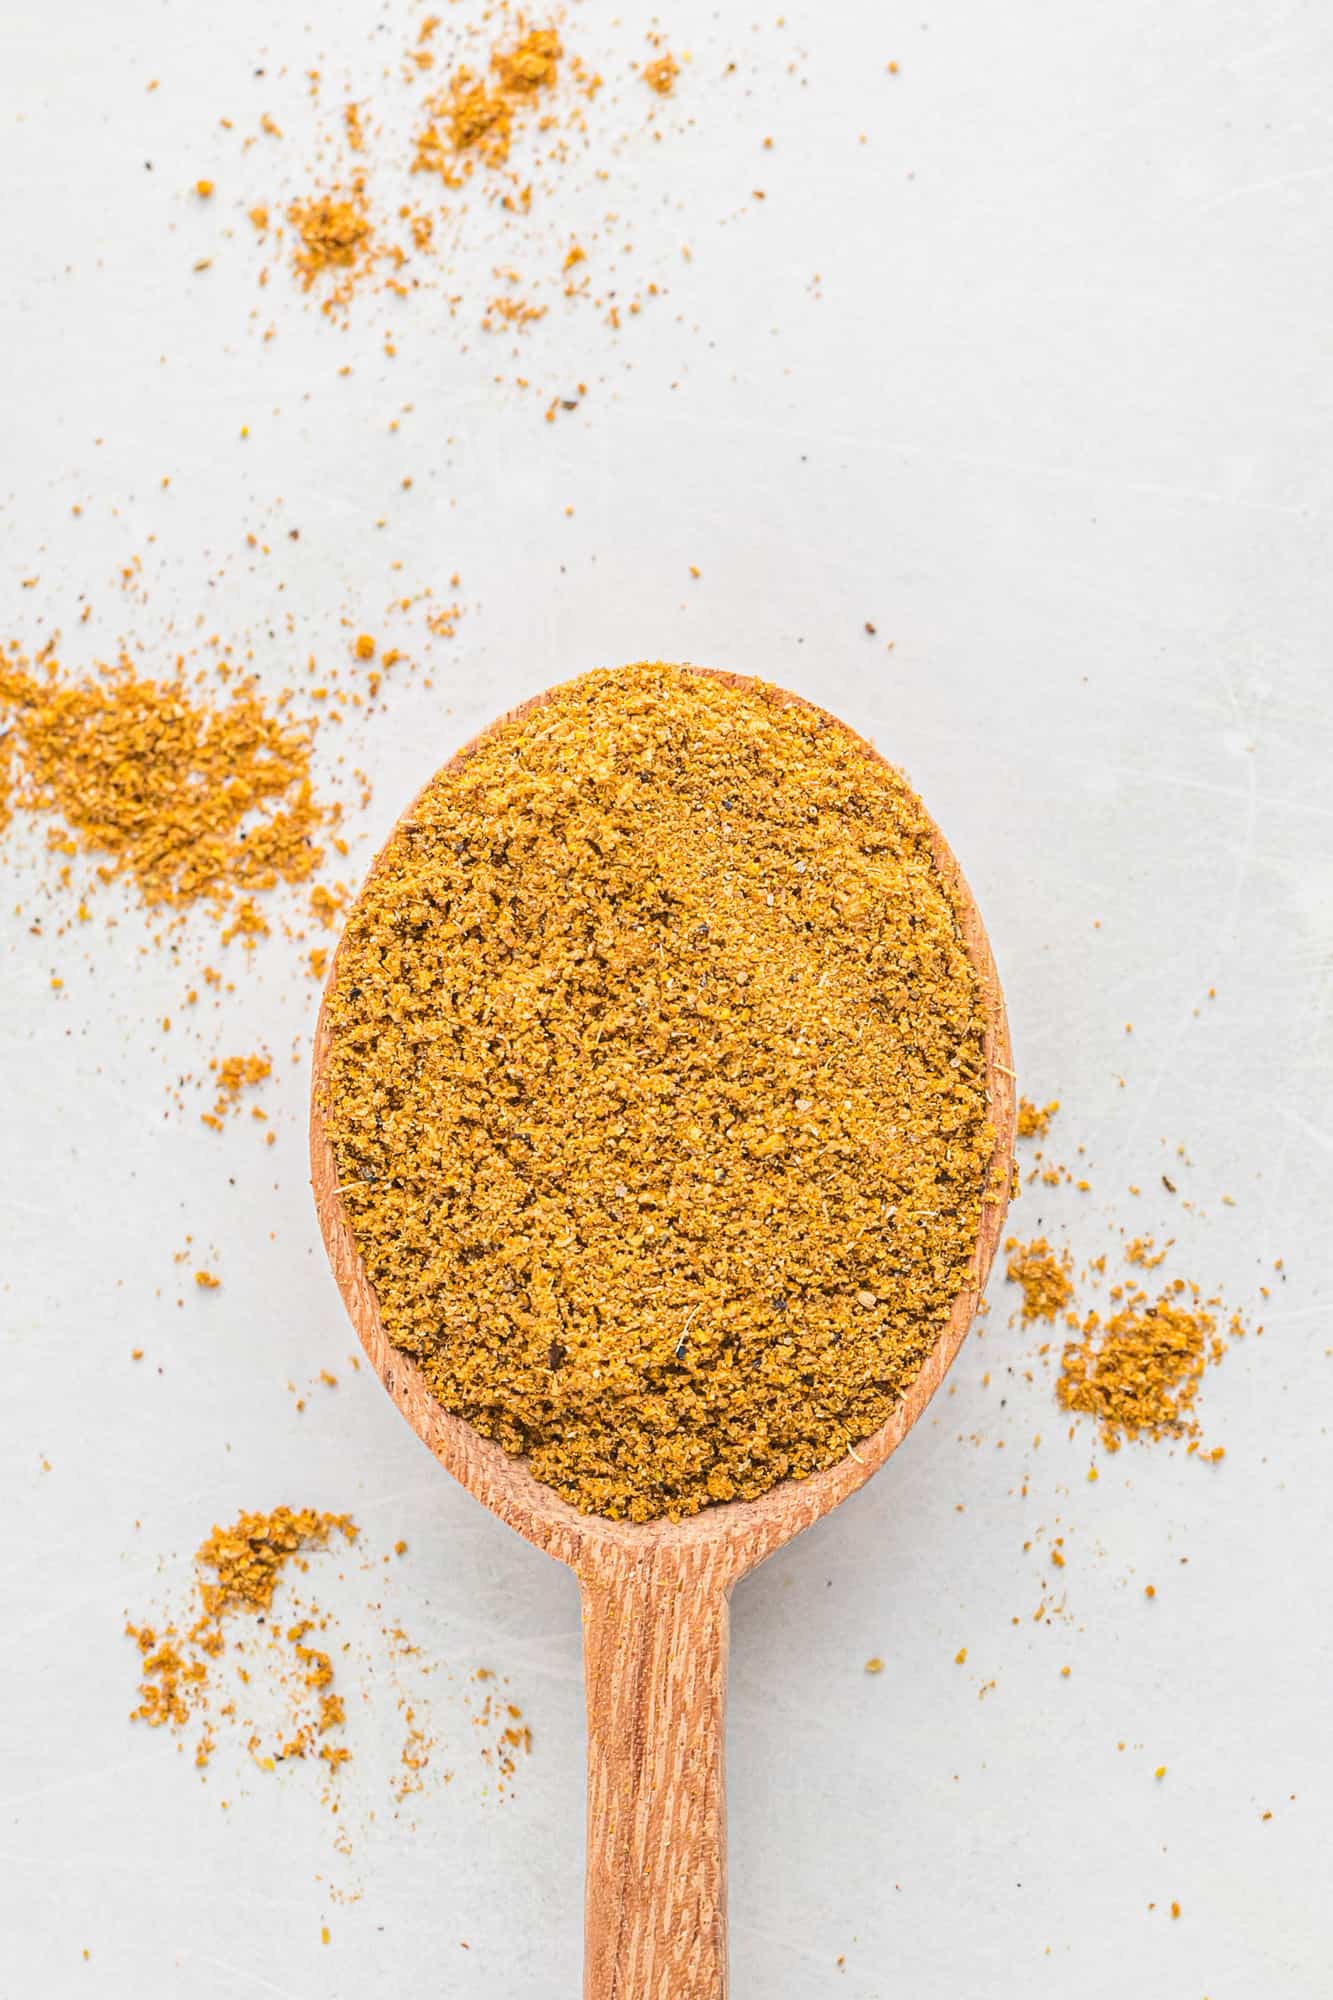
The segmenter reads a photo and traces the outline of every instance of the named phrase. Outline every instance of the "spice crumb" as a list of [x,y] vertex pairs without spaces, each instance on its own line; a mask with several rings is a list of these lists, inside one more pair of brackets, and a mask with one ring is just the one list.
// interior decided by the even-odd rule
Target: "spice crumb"
[[225,671],[159,681],[140,675],[125,655],[78,675],[66,672],[52,655],[37,664],[0,645],[0,727],[12,772],[11,805],[52,817],[50,844],[67,857],[81,850],[105,857],[97,872],[102,881],[127,876],[151,911],[168,913],[204,904],[229,936],[265,928],[253,895],[310,876],[324,859],[318,837],[329,816],[314,801],[311,785],[312,728],[295,722],[262,696],[256,683]]
[[1052,1321],[1073,1297],[1072,1258],[1068,1251],[1055,1252],[1044,1237],[1036,1237],[1025,1246],[1012,1236],[1006,1240],[1005,1249],[1009,1254],[1006,1269],[1008,1279],[1022,1287],[1022,1318],[1026,1322],[1040,1318]]
[[679,72],[679,64],[670,52],[666,52],[645,66],[642,72],[644,81],[659,95],[668,95],[673,91]]
[[1025,1097],[1020,1097],[1017,1119],[1017,1137],[1024,1138],[1045,1136],[1051,1119],[1060,1109],[1060,1100],[1053,1100],[1040,1108]]
[[[1104,1321],[1096,1311],[1087,1313],[1078,1337],[1064,1346],[1055,1393],[1064,1408],[1092,1416],[1100,1423],[1102,1443],[1108,1451],[1118,1450],[1127,1438],[1188,1437],[1196,1449],[1198,1428],[1193,1409],[1204,1367],[1221,1359],[1224,1343],[1213,1311],[1179,1279],[1154,1300],[1137,1288],[1121,1294],[1117,1310]],[[1209,1462],[1218,1462],[1221,1446],[1200,1455]],[[1243,1330],[1233,1316],[1232,1332]]]

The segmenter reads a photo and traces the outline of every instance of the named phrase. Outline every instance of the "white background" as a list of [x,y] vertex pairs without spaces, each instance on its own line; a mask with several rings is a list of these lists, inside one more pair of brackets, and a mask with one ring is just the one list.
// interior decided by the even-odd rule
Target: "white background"
[[[663,30],[689,64],[665,105],[626,72],[648,23],[591,3],[566,17],[566,42],[607,73],[607,150],[540,177],[523,278],[542,257],[552,313],[519,339],[476,330],[491,268],[509,255],[503,219],[481,211],[449,272],[403,302],[366,292],[342,328],[313,309],[243,217],[312,184],[313,130],[347,83],[389,111],[416,16],[398,6],[104,5],[8,3],[0,76],[5,630],[81,669],[125,641],[148,673],[213,632],[281,689],[427,583],[465,605],[455,641],[424,641],[381,712],[320,735],[320,785],[359,762],[375,791],[347,820],[354,877],[413,789],[484,719],[553,680],[626,657],[688,658],[770,677],[831,706],[908,769],[969,873],[998,951],[1026,1093],[1063,1102],[1049,1145],[1093,1190],[1027,1190],[1012,1226],[1118,1262],[1121,1231],[1176,1236],[1178,1267],[1266,1326],[1207,1377],[1200,1406],[1216,1469],[1159,1446],[1104,1456],[1085,1424],[1071,1435],[1006,1285],[920,1428],[872,1485],[742,1587],[735,1598],[729,1752],[733,1991],[749,1996],[1289,2000],[1329,1992],[1328,1385],[1330,823],[1328,698],[1333,27],[1317,0],[787,6],[785,25],[679,0]],[[574,1582],[487,1516],[428,1459],[350,1348],[309,1205],[303,1131],[313,987],[286,938],[224,959],[236,991],[182,1019],[187,970],[218,954],[206,922],[154,950],[131,897],[100,890],[92,925],[66,937],[39,826],[8,836],[3,951],[3,1622],[0,1628],[0,1990],[7,1996],[483,1995],[518,2000],[578,1992],[583,1794],[580,1641]],[[347,1645],[346,1855],[308,1765],[261,1775],[226,1736],[206,1780],[128,1715],[136,1673],[123,1619],[180,1610],[210,1524],[284,1501],[353,1511],[366,1559],[324,1558],[310,1579]],[[178,1073],[262,1044],[275,1055],[271,1150],[243,1117],[219,1139],[167,1094]],[[395,1814],[388,1786],[403,1734],[379,1633],[396,1619],[440,1669],[423,1701],[444,1746],[424,1793]],[[487,1796],[461,1693],[478,1664],[506,1673],[536,1737],[511,1798]],[[632,280],[670,288],[619,332],[561,302],[551,275],[575,233]],[[189,1232],[224,1284],[203,1296],[171,1260]],[[288,136],[242,152],[266,109]],[[328,80],[320,115],[301,80],[316,65]],[[540,419],[579,380],[581,408]]]

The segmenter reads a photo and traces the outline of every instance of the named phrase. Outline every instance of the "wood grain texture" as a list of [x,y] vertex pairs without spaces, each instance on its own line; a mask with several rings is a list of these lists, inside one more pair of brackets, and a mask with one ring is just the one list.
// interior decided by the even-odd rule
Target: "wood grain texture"
[[729,1601],[723,1547],[658,1545],[642,1552],[625,1551],[583,1583],[584,1648],[588,1722],[587,1872],[585,1903],[585,2000],[720,2000],[726,1991],[726,1885],[724,1803],[724,1723]]
[[[980,982],[989,1107],[995,1135],[986,1200],[968,1277],[933,1350],[883,1425],[838,1463],[804,1480],[783,1483],[755,1500],[720,1504],[678,1524],[617,1522],[580,1514],[517,1460],[437,1403],[418,1364],[388,1341],[338,1190],[336,1168],[320,1111],[330,1043],[326,999],[338,972],[336,953],[319,1013],[312,1060],[311,1165],[316,1207],[332,1270],[355,1330],[373,1366],[409,1423],[440,1461],[477,1499],[524,1537],[576,1571],[583,1591],[588,1689],[589,1775],[585,2000],[720,2000],[726,1991],[722,1743],[728,1597],[737,1580],[862,1485],[900,1443],[940,1385],[974,1316],[1001,1235],[1012,1179],[1015,1112],[1012,1059],[1001,987],[980,915],[946,841],[934,830],[935,862],[957,901],[960,932]],[[545,694],[503,717],[449,761],[456,766],[496,730],[549,699]],[[716,675],[738,688],[754,685],[740,676]]]

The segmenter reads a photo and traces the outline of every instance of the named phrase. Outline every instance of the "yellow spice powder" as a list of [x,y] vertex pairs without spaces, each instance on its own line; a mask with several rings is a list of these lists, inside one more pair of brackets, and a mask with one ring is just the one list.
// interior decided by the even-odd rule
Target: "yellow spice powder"
[[[0,726],[13,767],[13,804],[57,818],[66,831],[53,831],[50,844],[68,855],[81,849],[109,857],[102,876],[127,875],[148,905],[182,907],[203,899],[222,907],[235,895],[308,878],[323,858],[318,836],[332,816],[314,802],[310,779],[312,730],[267,705],[254,685],[242,684],[215,698],[199,681],[147,679],[124,658],[81,676],[65,675],[53,661],[36,670],[16,655],[0,650]],[[239,930],[254,927],[242,915]]]
[[[1136,1289],[1105,1322],[1093,1311],[1085,1319],[1081,1338],[1065,1345],[1056,1387],[1058,1400],[1065,1408],[1092,1416],[1100,1423],[1103,1445],[1114,1452],[1126,1438],[1197,1435],[1192,1411],[1205,1365],[1220,1360],[1224,1346],[1214,1314],[1200,1299],[1198,1289],[1177,1278],[1155,1301]],[[1230,1329],[1234,1335],[1243,1329],[1234,1316]]]
[[209,1066],[216,1076],[217,1094],[211,1113],[201,1113],[201,1121],[214,1130],[222,1130],[224,1118],[238,1109],[242,1092],[263,1082],[272,1075],[272,1059],[255,1053],[211,1059]]
[[450,185],[456,184],[458,159],[466,172],[476,158],[489,167],[501,167],[508,160],[515,112],[555,83],[562,50],[557,32],[552,28],[531,29],[511,48],[496,47],[491,58],[495,84],[464,66],[455,72],[446,91],[427,103],[428,123],[416,137],[413,171],[438,171]]
[[642,72],[643,79],[657,93],[664,96],[672,93],[679,71],[679,64],[670,52],[666,52],[645,66]]
[[1017,1137],[1022,1138],[1045,1136],[1051,1119],[1060,1109],[1059,1100],[1052,1100],[1041,1108],[1025,1097],[1020,1097],[1017,1116]]
[[397,830],[348,921],[327,1002],[331,1044],[324,1117],[347,1213],[392,1341],[419,1359],[436,1395],[583,1510],[638,1520],[683,1515],[834,1463],[882,1422],[920,1368],[970,1271],[992,1161],[979,986],[925,812],[905,781],[841,725],[776,689],[736,684],[658,663],[590,674],[495,731],[435,780]]
[[[209,1703],[215,1664],[227,1650],[225,1623],[235,1613],[269,1613],[283,1569],[307,1548],[322,1548],[335,1531],[354,1542],[358,1531],[350,1516],[281,1507],[269,1513],[243,1512],[230,1528],[215,1528],[196,1553],[196,1586],[201,1613],[184,1632],[172,1621],[160,1627],[128,1625],[126,1629],[140,1651],[139,1701],[130,1716],[151,1726],[182,1730],[197,1719],[200,1724],[194,1762],[206,1766],[216,1744]],[[277,1745],[277,1757],[305,1756],[314,1748],[322,1761],[335,1768],[350,1757],[346,1748],[321,1742],[329,1730],[345,1721],[342,1698],[332,1691],[333,1668],[328,1654],[305,1642],[313,1622],[299,1619],[284,1635],[293,1652],[289,1691],[295,1706],[290,1733]],[[259,1758],[262,1768],[273,1769],[274,1759]],[[254,1755],[259,1737],[252,1736],[249,1747]],[[314,1696],[313,1710],[305,1697]]]
[[287,1563],[307,1545],[324,1546],[332,1532],[341,1532],[347,1541],[354,1541],[358,1531],[350,1516],[281,1507],[269,1513],[243,1512],[229,1529],[215,1527],[196,1555],[201,1574],[199,1588],[206,1616],[214,1619],[234,1609],[269,1610],[278,1579]]
[[499,78],[501,88],[512,96],[529,95],[553,85],[562,51],[557,30],[549,27],[529,30],[511,50],[497,49],[492,55],[492,64]]
[[289,203],[287,217],[297,236],[292,261],[306,291],[327,274],[332,274],[335,283],[324,305],[334,307],[347,303],[358,280],[373,262],[375,244],[363,176],[355,176],[350,185]]
[[1072,1259],[1068,1251],[1055,1252],[1044,1237],[1039,1237],[1024,1245],[1013,1237],[1006,1239],[1005,1249],[1008,1254],[1006,1274],[1010,1282],[1018,1284],[1022,1291],[1022,1317],[1025,1322],[1039,1318],[1052,1319],[1068,1305],[1073,1295]]

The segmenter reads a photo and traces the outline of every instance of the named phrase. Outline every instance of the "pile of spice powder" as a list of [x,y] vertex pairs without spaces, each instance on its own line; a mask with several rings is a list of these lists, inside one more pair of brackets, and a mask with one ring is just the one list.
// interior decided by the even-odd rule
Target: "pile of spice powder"
[[674,88],[679,72],[679,65],[671,52],[667,51],[646,65],[642,72],[644,80],[659,95],[670,95]]
[[1018,1108],[1016,1129],[1018,1138],[1023,1139],[1046,1135],[1051,1118],[1060,1110],[1059,1100],[1053,1100],[1040,1107],[1025,1097],[1021,1097]]
[[[175,1625],[126,1627],[141,1652],[139,1702],[131,1718],[179,1730],[202,1718],[194,1761],[201,1767],[208,1763],[216,1742],[209,1714],[211,1668],[226,1649],[224,1622],[235,1612],[265,1614],[271,1611],[275,1588],[284,1569],[308,1547],[322,1548],[335,1530],[353,1542],[359,1530],[349,1516],[281,1507],[270,1513],[244,1512],[229,1529],[215,1528],[195,1555],[200,1616],[183,1632]],[[306,1756],[317,1744],[321,1760],[335,1768],[351,1755],[344,1747],[321,1740],[345,1719],[342,1697],[332,1689],[333,1671],[329,1654],[305,1642],[313,1622],[301,1618],[284,1634],[293,1649],[296,1696],[313,1695],[314,1711],[278,1748],[278,1757]],[[272,1759],[259,1758],[260,1765],[272,1769]],[[250,1747],[253,1755],[259,1740],[252,1737]]]
[[[1198,1288],[1178,1278],[1155,1300],[1139,1288],[1132,1289],[1106,1321],[1090,1311],[1082,1325],[1082,1337],[1065,1345],[1055,1392],[1062,1407],[1091,1416],[1099,1422],[1104,1448],[1115,1452],[1125,1438],[1198,1437],[1193,1408],[1205,1364],[1219,1362],[1225,1347],[1212,1309],[1219,1301],[1203,1301]],[[1235,1337],[1244,1331],[1238,1315],[1233,1315],[1228,1331]],[[1224,1455],[1219,1448],[1200,1455],[1215,1461]]]
[[557,31],[549,27],[527,31],[512,48],[495,47],[491,56],[494,85],[465,66],[456,70],[446,91],[427,104],[428,123],[417,136],[413,172],[440,172],[447,186],[458,187],[461,174],[470,173],[476,159],[491,167],[501,167],[508,160],[514,115],[554,84],[562,51]]
[[[624,22],[602,22],[581,53],[569,38],[586,25],[565,17],[536,24],[504,7],[485,6],[453,20],[431,12],[417,23],[398,72],[407,103],[385,96],[382,46],[369,73],[346,77],[346,96],[316,69],[301,75],[302,126],[314,108],[316,156],[280,195],[281,156],[266,141],[283,139],[283,128],[267,110],[247,135],[230,115],[220,123],[239,137],[244,154],[265,141],[235,177],[250,190],[238,198],[266,258],[278,254],[323,313],[341,322],[357,297],[372,290],[384,301],[403,300],[420,288],[445,289],[441,304],[450,319],[477,306],[480,328],[493,336],[513,335],[509,357],[549,313],[591,314],[616,333],[674,290],[679,261],[690,262],[692,249],[652,220],[650,208],[633,222],[624,202],[633,195],[617,163],[637,150],[646,116],[655,141],[684,134],[680,122],[663,114],[683,78],[682,65],[652,28],[645,38],[656,55],[644,64],[638,30],[629,29],[636,53],[613,50]],[[592,184],[616,184],[616,201],[596,200],[572,243],[565,221],[543,218],[546,197],[560,190],[581,205]],[[563,378],[548,384],[539,391],[547,423],[580,407],[589,384]],[[190,197],[221,220],[229,205],[211,180],[199,180]],[[636,89],[622,95],[590,60],[594,47],[608,68],[624,66]],[[409,323],[395,320],[386,325],[383,352],[392,358]],[[744,193],[748,173],[736,196],[751,209],[768,199],[763,188]],[[522,391],[537,390],[527,360],[512,380]]]
[[1040,1318],[1051,1320],[1070,1303],[1073,1296],[1072,1257],[1067,1250],[1056,1253],[1044,1237],[1035,1238],[1026,1245],[1011,1236],[1004,1245],[1008,1258],[1005,1276],[1022,1289],[1022,1317],[1025,1322]]
[[[108,857],[102,877],[128,876],[149,907],[181,907],[204,900],[220,911],[236,896],[306,879],[323,859],[318,837],[334,816],[314,802],[310,778],[312,729],[267,706],[255,686],[243,682],[216,698],[203,682],[142,678],[125,658],[78,677],[65,675],[53,660],[36,670],[13,654],[0,651],[0,728],[13,769],[13,804],[61,821],[49,845],[68,856],[82,850]],[[239,905],[226,936],[253,937],[268,925],[247,900]]]
[[307,292],[324,273],[335,273],[336,282],[323,303],[326,312],[347,304],[359,278],[373,261],[375,246],[366,197],[364,175],[357,175],[347,188],[338,188],[289,203],[287,214],[298,239],[293,254],[294,266]]
[[420,1360],[435,1395],[584,1511],[637,1520],[683,1516],[835,1463],[883,1421],[922,1365],[970,1274],[984,1201],[1004,1198],[983,1070],[983,998],[926,814],[906,783],[842,725],[778,690],[647,663],[588,675],[498,726],[432,782],[390,841],[348,921],[328,996],[329,1064],[321,1109],[347,1214],[392,1342]]
[[[211,1059],[209,1068],[216,1073],[217,1093],[212,1112],[201,1114],[201,1122],[216,1131],[222,1131],[224,1119],[238,1109],[242,1091],[248,1087],[255,1087],[272,1075],[271,1058],[256,1053]],[[252,1107],[252,1114],[262,1118],[266,1115],[256,1107]]]

